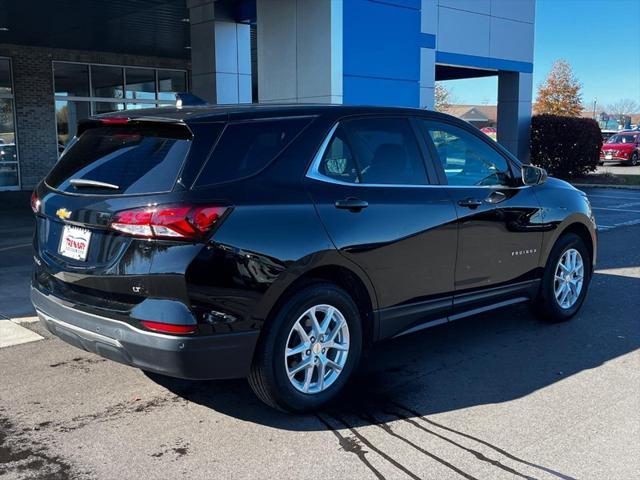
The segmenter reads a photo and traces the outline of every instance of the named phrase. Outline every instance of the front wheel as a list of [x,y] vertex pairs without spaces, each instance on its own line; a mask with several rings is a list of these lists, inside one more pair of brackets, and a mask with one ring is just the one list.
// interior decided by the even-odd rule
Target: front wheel
[[631,157],[630,161],[630,165],[632,166],[636,166],[638,165],[639,157],[638,152],[634,152]]
[[540,317],[547,321],[556,322],[567,320],[577,313],[585,299],[591,276],[591,257],[583,240],[577,235],[570,233],[560,237],[554,246],[549,256],[542,280],[538,297],[534,302],[534,306]]
[[280,308],[267,326],[258,346],[250,374],[248,378],[251,387],[258,397],[267,404],[280,410],[302,412],[317,410],[336,398],[354,371],[360,359],[362,347],[362,328],[358,309],[351,298],[345,291],[333,284],[316,284],[299,291]]

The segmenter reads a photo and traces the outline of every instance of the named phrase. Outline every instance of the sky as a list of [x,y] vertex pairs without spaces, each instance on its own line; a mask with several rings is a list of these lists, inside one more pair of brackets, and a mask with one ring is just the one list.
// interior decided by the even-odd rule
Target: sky
[[[582,84],[583,103],[592,107],[595,98],[599,106],[605,106],[623,98],[630,98],[640,104],[640,0],[536,0],[535,44],[534,49],[533,95],[535,100],[537,86],[544,81],[554,61],[563,58],[570,63],[577,78]],[[460,104],[497,104],[497,77],[487,77],[479,79],[450,81],[444,83],[452,91],[453,101]]]

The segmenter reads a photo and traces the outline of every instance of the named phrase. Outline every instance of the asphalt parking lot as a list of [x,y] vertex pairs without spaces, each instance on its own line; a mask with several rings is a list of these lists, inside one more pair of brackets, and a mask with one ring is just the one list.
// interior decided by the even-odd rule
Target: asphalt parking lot
[[356,382],[338,406],[319,415],[289,416],[272,411],[256,400],[245,381],[203,382],[165,381],[68,346],[29,320],[34,314],[28,300],[31,222],[29,207],[0,201],[0,322],[11,322],[43,338],[0,348],[0,478],[100,478],[288,478],[567,479],[640,479],[640,190],[587,189],[600,228],[598,268],[582,311],[571,322],[549,326],[537,320],[525,306],[448,324],[378,345],[365,358]]

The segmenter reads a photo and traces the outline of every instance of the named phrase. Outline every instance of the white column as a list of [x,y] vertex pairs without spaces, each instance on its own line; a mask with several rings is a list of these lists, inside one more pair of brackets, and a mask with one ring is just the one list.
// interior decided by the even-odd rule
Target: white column
[[249,25],[225,21],[215,21],[214,0],[188,0],[187,4],[190,12],[191,44],[192,74],[192,93],[212,103],[224,104],[243,103],[251,103],[251,70],[250,29]]
[[262,103],[342,103],[342,0],[257,0],[258,100]]
[[501,71],[498,76],[498,100],[497,141],[522,161],[528,163],[530,156],[530,128],[532,105],[532,74],[524,73]]

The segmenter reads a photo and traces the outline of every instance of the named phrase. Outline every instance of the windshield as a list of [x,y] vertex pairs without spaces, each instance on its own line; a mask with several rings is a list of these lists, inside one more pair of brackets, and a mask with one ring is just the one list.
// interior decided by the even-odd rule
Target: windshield
[[617,134],[612,136],[608,139],[607,143],[616,143],[623,144],[634,143],[636,140],[638,135],[631,135],[629,134],[625,135]]

